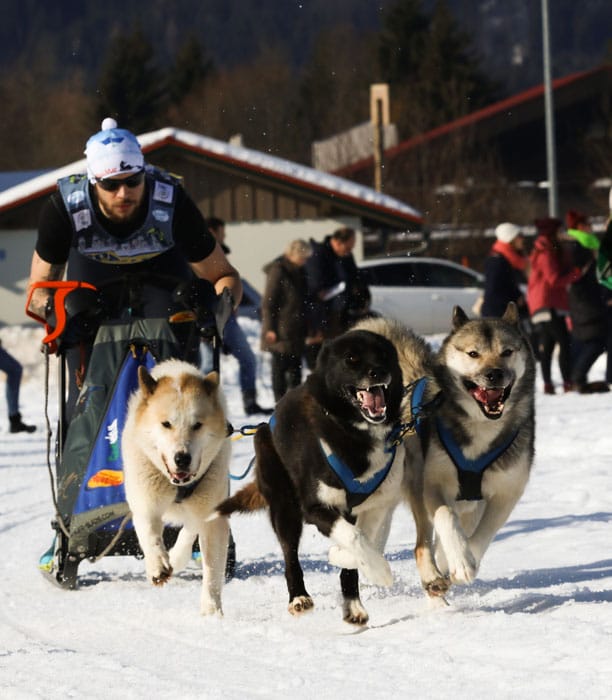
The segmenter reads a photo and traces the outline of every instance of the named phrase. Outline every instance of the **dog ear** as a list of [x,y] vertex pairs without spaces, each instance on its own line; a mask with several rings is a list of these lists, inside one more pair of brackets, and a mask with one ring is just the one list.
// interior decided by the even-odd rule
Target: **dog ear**
[[454,307],[452,321],[454,330],[458,329],[470,320],[461,307],[457,305]]
[[145,397],[147,397],[153,394],[157,386],[157,382],[150,374],[145,366],[141,365],[138,369],[138,374],[139,386]]
[[518,308],[515,302],[511,301],[508,305],[501,319],[513,325],[518,325],[519,321],[519,317]]
[[211,371],[203,378],[202,382],[204,386],[206,392],[209,394],[213,393],[217,388],[219,384],[219,373],[215,371]]

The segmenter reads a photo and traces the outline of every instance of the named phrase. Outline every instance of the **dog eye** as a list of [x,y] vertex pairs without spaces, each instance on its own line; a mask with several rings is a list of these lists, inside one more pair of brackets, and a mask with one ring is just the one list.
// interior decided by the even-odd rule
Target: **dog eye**
[[472,350],[467,352],[468,356],[472,358],[477,358],[480,356],[478,352],[474,350]]
[[512,355],[513,354],[513,350],[509,348],[504,350],[503,350],[501,354],[501,357],[508,357]]
[[192,426],[192,430],[197,431],[202,427],[202,423],[201,422],[197,422]]
[[347,365],[351,366],[355,366],[359,364],[359,358],[354,355],[350,354],[345,357],[345,361]]
[[166,428],[164,429],[169,429],[172,427],[170,422],[166,420],[161,423],[162,427]]

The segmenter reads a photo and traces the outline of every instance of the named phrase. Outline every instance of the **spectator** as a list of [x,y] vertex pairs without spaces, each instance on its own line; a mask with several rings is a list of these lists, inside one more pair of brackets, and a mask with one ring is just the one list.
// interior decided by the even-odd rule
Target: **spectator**
[[572,266],[560,243],[558,235],[562,222],[554,217],[535,220],[537,235],[530,258],[531,266],[528,282],[527,301],[537,343],[537,351],[544,383],[544,393],[554,394],[555,390],[551,375],[552,354],[557,345],[559,349],[559,366],[565,391],[571,389],[570,335],[567,327],[566,318],[569,310],[568,285],[577,280],[582,274],[580,269]]
[[[356,232],[350,228],[342,228],[325,237],[322,243],[311,240],[313,252],[306,264],[308,292],[312,302],[312,311],[311,322],[316,335],[320,335],[324,339],[335,337],[345,331],[360,318],[367,314],[370,302],[370,294],[367,284],[359,272],[352,253],[356,242]],[[313,366],[320,344],[314,342],[309,353],[309,366]]]
[[289,243],[282,255],[265,266],[264,271],[267,276],[266,285],[262,303],[262,349],[271,352],[272,384],[275,401],[278,402],[288,389],[298,386],[302,380],[302,362],[308,329],[307,284],[304,266],[312,251],[311,246],[305,241],[298,239]]
[[19,411],[19,399],[20,387],[23,369],[18,360],[2,347],[0,340],[0,371],[6,372],[6,387],[5,389],[9,420],[9,429],[10,433],[24,432],[31,433],[35,431],[37,427],[23,423],[21,415]]
[[[135,136],[127,130],[118,128],[114,119],[108,118],[102,122],[102,130],[91,137],[86,143],[87,172],[62,178],[58,182],[58,191],[53,193],[43,207],[31,268],[30,283],[62,279],[66,268],[68,279],[88,282],[97,285],[115,282],[121,287],[131,277],[161,275],[187,280],[203,279],[211,283],[218,295],[228,288],[236,305],[243,294],[240,277],[207,229],[203,217],[177,178],[145,164],[140,146]],[[148,285],[138,299],[127,300],[125,291],[117,293],[108,314],[118,317],[132,314],[136,305],[140,315],[146,318],[167,317],[172,311],[171,291],[154,289]],[[92,339],[66,352],[70,378],[82,376],[91,352]],[[32,296],[30,309],[42,318],[46,317],[51,292],[38,288]],[[184,356],[196,363],[197,349],[187,328],[182,339],[178,328],[175,333],[183,342]],[[70,380],[68,406],[74,406],[78,393],[78,383]]]
[[572,331],[572,367],[571,372],[572,388],[581,393],[609,392],[607,381],[587,382],[587,376],[589,371],[596,360],[606,349],[607,321],[606,317],[607,311],[603,295],[603,288],[598,284],[595,265],[596,261],[595,255],[599,245],[598,239],[592,234],[590,226],[585,215],[572,209],[565,214],[568,234],[574,238],[571,250],[574,264],[582,269],[582,276],[569,286],[569,306]]
[[600,283],[609,290],[612,290],[612,187],[609,193],[609,209],[610,213],[604,234],[600,242],[597,260],[597,276]]
[[606,306],[607,328],[607,351],[606,382],[612,385],[612,187],[609,194],[609,204],[610,216],[607,223],[606,230],[601,240],[597,260],[597,277],[602,287]]
[[495,230],[496,240],[485,263],[484,272],[485,276],[484,297],[481,312],[482,316],[501,317],[505,311],[508,303],[512,301],[516,303],[522,316],[527,313],[526,301],[519,285],[526,282],[525,274],[529,261],[524,252],[524,236],[517,225],[507,222],[498,225]]
[[[226,323],[223,336],[223,348],[238,360],[239,366],[239,378],[245,414],[250,415],[259,414],[270,415],[274,409],[261,407],[257,402],[256,393],[256,379],[257,359],[249,344],[248,340],[238,321],[234,312]],[[225,254],[229,256],[230,250],[225,244],[225,223],[221,218],[211,217],[207,221],[208,229],[217,241]]]

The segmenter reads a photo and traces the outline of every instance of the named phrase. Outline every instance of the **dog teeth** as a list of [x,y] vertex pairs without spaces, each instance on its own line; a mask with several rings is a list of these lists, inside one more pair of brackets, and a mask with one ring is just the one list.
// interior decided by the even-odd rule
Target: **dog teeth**
[[384,390],[388,389],[388,384],[386,383],[378,383],[380,384],[370,385],[366,385],[362,387],[357,387],[356,390],[358,392],[364,391],[369,392],[373,391],[374,389],[381,388]]

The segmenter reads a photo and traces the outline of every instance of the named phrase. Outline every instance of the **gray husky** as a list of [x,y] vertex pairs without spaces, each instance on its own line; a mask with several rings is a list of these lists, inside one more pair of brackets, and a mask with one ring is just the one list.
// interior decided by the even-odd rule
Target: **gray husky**
[[[396,322],[381,318],[364,320],[358,326],[386,336],[397,346],[405,385],[410,387],[403,404],[403,420],[417,430],[403,438],[406,449],[405,497],[411,507],[417,530],[415,557],[423,587],[431,599],[442,599],[452,583],[468,583],[473,581],[488,545],[509,516],[526,487],[534,454],[534,398],[535,364],[531,347],[520,329],[517,307],[511,302],[502,318],[469,319],[460,307],[454,307],[452,330],[435,356],[424,341]],[[434,411],[422,409],[433,406],[436,395],[440,400]]]

